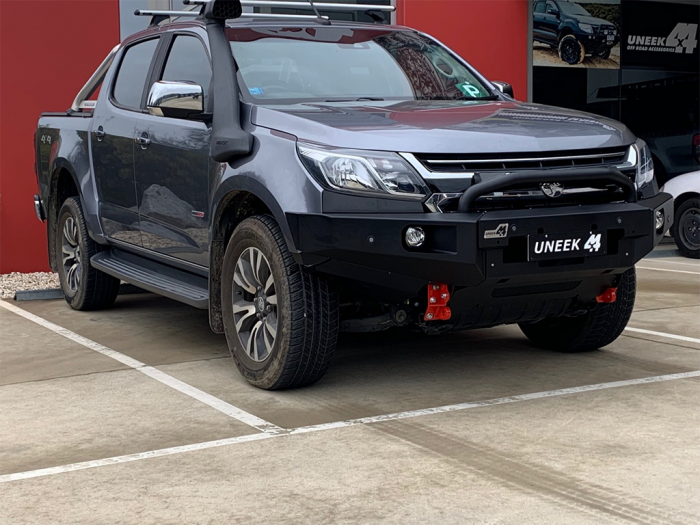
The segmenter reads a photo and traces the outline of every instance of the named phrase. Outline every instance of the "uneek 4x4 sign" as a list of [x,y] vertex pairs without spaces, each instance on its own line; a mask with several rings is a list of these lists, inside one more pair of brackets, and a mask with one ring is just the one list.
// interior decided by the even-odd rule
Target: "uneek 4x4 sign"
[[600,232],[590,231],[588,232],[577,232],[561,234],[535,235],[528,236],[528,260],[531,261],[601,255],[605,255],[607,242],[606,236],[605,232]]
[[700,6],[691,4],[664,3],[658,2],[644,2],[643,9],[635,8],[623,9],[623,23],[624,33],[622,41],[622,61],[623,67],[641,68],[659,70],[696,72],[700,58],[698,50],[698,33],[700,17]]

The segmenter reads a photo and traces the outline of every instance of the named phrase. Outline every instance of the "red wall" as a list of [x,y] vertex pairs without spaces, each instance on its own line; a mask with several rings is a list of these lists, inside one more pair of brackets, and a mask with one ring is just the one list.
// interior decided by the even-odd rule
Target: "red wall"
[[33,196],[37,191],[34,163],[33,137],[39,115],[43,111],[62,111],[69,108],[76,94],[108,53],[119,41],[119,15],[118,0],[0,0],[0,273],[41,271],[48,270],[45,225],[37,220],[33,206]]
[[527,58],[531,47],[527,37],[528,17],[528,0],[397,0],[397,22],[430,34],[454,50],[490,80],[506,81],[512,84],[516,98],[520,100],[527,100]]
[[[40,111],[63,111],[69,107],[75,95],[109,51],[119,40],[119,0],[0,0],[0,273],[48,270],[45,228],[35,217],[32,198],[37,191],[34,169],[33,135]],[[517,99],[525,99],[527,82],[527,0],[397,0],[397,22],[432,34],[460,54],[490,79],[508,81],[513,85]]]

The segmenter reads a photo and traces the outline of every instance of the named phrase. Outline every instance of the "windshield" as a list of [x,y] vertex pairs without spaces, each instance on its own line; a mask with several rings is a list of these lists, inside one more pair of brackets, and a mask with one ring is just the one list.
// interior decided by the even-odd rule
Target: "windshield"
[[559,2],[560,9],[566,14],[571,15],[578,15],[591,16],[590,13],[578,4],[574,3],[566,2]]
[[495,98],[464,64],[436,42],[414,32],[373,29],[352,29],[340,27],[310,27],[306,28],[251,28],[229,29],[228,35],[233,53],[238,65],[241,88],[257,101],[266,102],[347,101],[366,100],[473,100]]

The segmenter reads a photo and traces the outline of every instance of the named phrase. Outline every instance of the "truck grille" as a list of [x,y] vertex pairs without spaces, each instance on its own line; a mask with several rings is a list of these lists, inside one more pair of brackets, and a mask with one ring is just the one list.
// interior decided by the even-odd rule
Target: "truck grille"
[[[618,167],[622,173],[634,180],[636,169],[628,160],[629,147],[592,150],[562,151],[531,154],[478,154],[474,155],[446,154],[415,154],[415,158],[427,171],[428,181],[437,181],[442,178],[453,179],[463,173],[466,190],[474,178],[489,179],[502,174],[528,170],[544,170],[562,168],[582,168],[609,166]],[[557,198],[548,198],[537,184],[507,188],[479,198],[475,203],[475,211],[484,211],[498,209],[518,209],[548,207],[556,207],[615,202],[621,200],[622,192],[614,184],[607,187],[587,187],[584,181],[578,184],[567,184],[562,195]],[[456,211],[460,193],[434,194],[426,204],[432,211],[451,212]]]
[[629,147],[611,149],[597,150],[561,151],[532,154],[479,154],[475,155],[443,154],[416,154],[415,156],[425,168],[432,172],[451,173],[457,173],[462,172],[469,173],[489,171],[514,171],[520,169],[539,169],[584,166],[596,166],[607,165],[618,166],[624,163],[628,152]]

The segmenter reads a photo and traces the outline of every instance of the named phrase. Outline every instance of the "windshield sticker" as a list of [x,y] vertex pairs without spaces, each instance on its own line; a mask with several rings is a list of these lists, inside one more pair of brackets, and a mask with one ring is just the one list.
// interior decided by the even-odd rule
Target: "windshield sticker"
[[477,87],[472,85],[468,82],[464,82],[456,85],[456,86],[465,96],[469,96],[474,98],[481,97],[481,92]]
[[252,87],[254,88],[249,88],[249,93],[252,95],[263,95],[264,93],[263,88],[259,87]]

